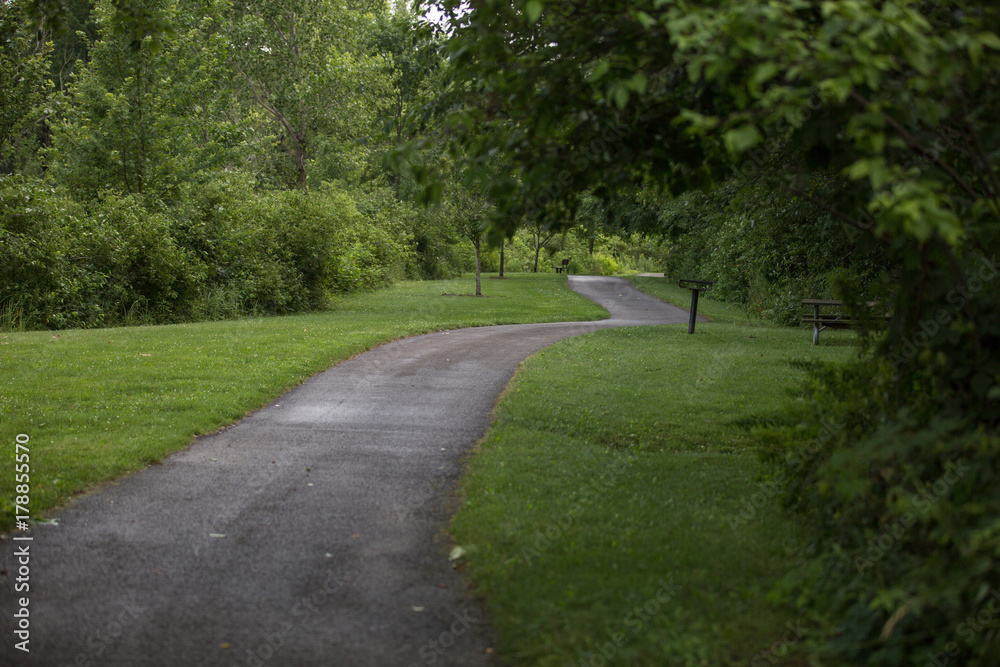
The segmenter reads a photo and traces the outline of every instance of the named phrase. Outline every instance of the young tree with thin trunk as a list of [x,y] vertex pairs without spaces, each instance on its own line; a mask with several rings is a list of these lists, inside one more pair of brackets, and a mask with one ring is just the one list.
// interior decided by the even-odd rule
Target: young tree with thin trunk
[[390,80],[384,57],[365,51],[376,23],[372,13],[346,7],[332,0],[262,0],[234,4],[231,22],[231,36],[233,47],[233,67],[250,102],[264,111],[284,136],[284,147],[293,166],[295,188],[307,188],[310,162],[321,139],[352,141],[371,133],[379,101],[390,94]]

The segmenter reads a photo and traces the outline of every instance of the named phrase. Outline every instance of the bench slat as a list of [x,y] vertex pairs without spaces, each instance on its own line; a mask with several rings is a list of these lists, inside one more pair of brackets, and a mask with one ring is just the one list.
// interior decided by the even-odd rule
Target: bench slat
[[803,318],[802,323],[807,324],[818,324],[824,327],[831,328],[850,328],[853,326],[853,322],[848,319],[842,319],[838,320],[834,319],[826,320],[828,319],[813,319],[811,318],[807,319]]

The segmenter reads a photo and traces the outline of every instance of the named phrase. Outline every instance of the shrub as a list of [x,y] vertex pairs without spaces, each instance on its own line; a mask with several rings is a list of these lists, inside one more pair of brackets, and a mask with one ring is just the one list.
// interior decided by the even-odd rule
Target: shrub
[[87,216],[76,229],[66,230],[86,260],[85,269],[88,274],[100,277],[101,286],[95,300],[102,311],[118,321],[137,307],[145,311],[151,321],[163,322],[181,320],[190,308],[203,277],[190,251],[179,246],[173,235],[173,221],[165,215],[148,211],[134,197],[105,192],[90,204]]
[[886,252],[811,205],[760,186],[739,187],[731,181],[712,194],[690,194],[669,203],[665,209],[671,235],[666,271],[671,277],[716,280],[713,298],[739,304],[755,315],[783,324],[798,324],[802,298],[833,298],[828,275],[834,271],[849,271],[865,290],[887,267]]
[[88,273],[80,264],[85,260],[71,242],[72,231],[79,225],[80,208],[40,180],[14,176],[0,178],[0,303],[9,314],[16,313],[17,326],[53,328],[82,325],[102,321],[102,312],[93,297],[105,282],[101,276]]
[[178,204],[168,207],[160,201],[107,191],[95,193],[84,208],[40,181],[18,177],[0,179],[0,263],[0,302],[5,326],[61,328],[163,322],[257,314],[276,314],[324,308],[333,293],[376,288],[403,276],[412,255],[408,235],[388,201],[360,193],[370,215],[360,213],[350,194],[331,185],[309,193],[298,191],[258,192],[248,177],[237,174],[215,174],[183,186]]

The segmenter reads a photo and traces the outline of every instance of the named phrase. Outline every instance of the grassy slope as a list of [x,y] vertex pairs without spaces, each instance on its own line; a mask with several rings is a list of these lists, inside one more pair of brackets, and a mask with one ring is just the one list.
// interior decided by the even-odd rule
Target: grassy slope
[[247,414],[318,371],[384,342],[432,330],[503,323],[598,319],[608,316],[605,311],[567,288],[564,275],[516,275],[503,280],[484,280],[484,299],[442,296],[453,293],[468,294],[472,279],[400,284],[390,289],[343,298],[333,311],[306,315],[165,326],[0,334],[0,442],[5,443],[0,456],[0,529],[12,526],[14,491],[14,443],[17,433],[30,435],[31,511],[37,515],[72,494],[155,461],[187,445],[195,434],[210,432]]
[[[705,300],[698,310],[716,319],[688,337],[685,325],[609,330],[570,339],[546,349],[526,362],[500,404],[494,425],[472,461],[464,486],[465,502],[453,523],[454,538],[469,551],[469,568],[495,619],[500,655],[516,665],[672,665],[771,664],[775,654],[760,654],[785,637],[794,614],[767,606],[764,593],[782,572],[788,551],[798,546],[797,528],[763,499],[752,437],[732,423],[739,418],[775,410],[801,375],[787,364],[792,359],[842,359],[850,355],[851,332],[829,332],[824,345],[812,347],[809,332],[749,322],[737,308]],[[686,304],[690,294],[658,279],[635,280],[651,293]],[[764,508],[741,526],[730,520],[748,505]]]

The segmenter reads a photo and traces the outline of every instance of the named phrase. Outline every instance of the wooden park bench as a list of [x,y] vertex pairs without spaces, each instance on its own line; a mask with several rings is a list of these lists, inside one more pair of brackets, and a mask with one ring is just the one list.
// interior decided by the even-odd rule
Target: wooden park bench
[[565,272],[568,273],[568,267],[571,260],[567,258],[562,260],[560,265],[554,266],[556,273],[561,273]]
[[[813,344],[818,345],[819,332],[827,328],[851,328],[857,322],[844,312],[842,301],[830,299],[802,299],[802,305],[812,310],[802,316],[802,324],[813,324]],[[869,308],[875,308],[879,302],[865,302]]]

